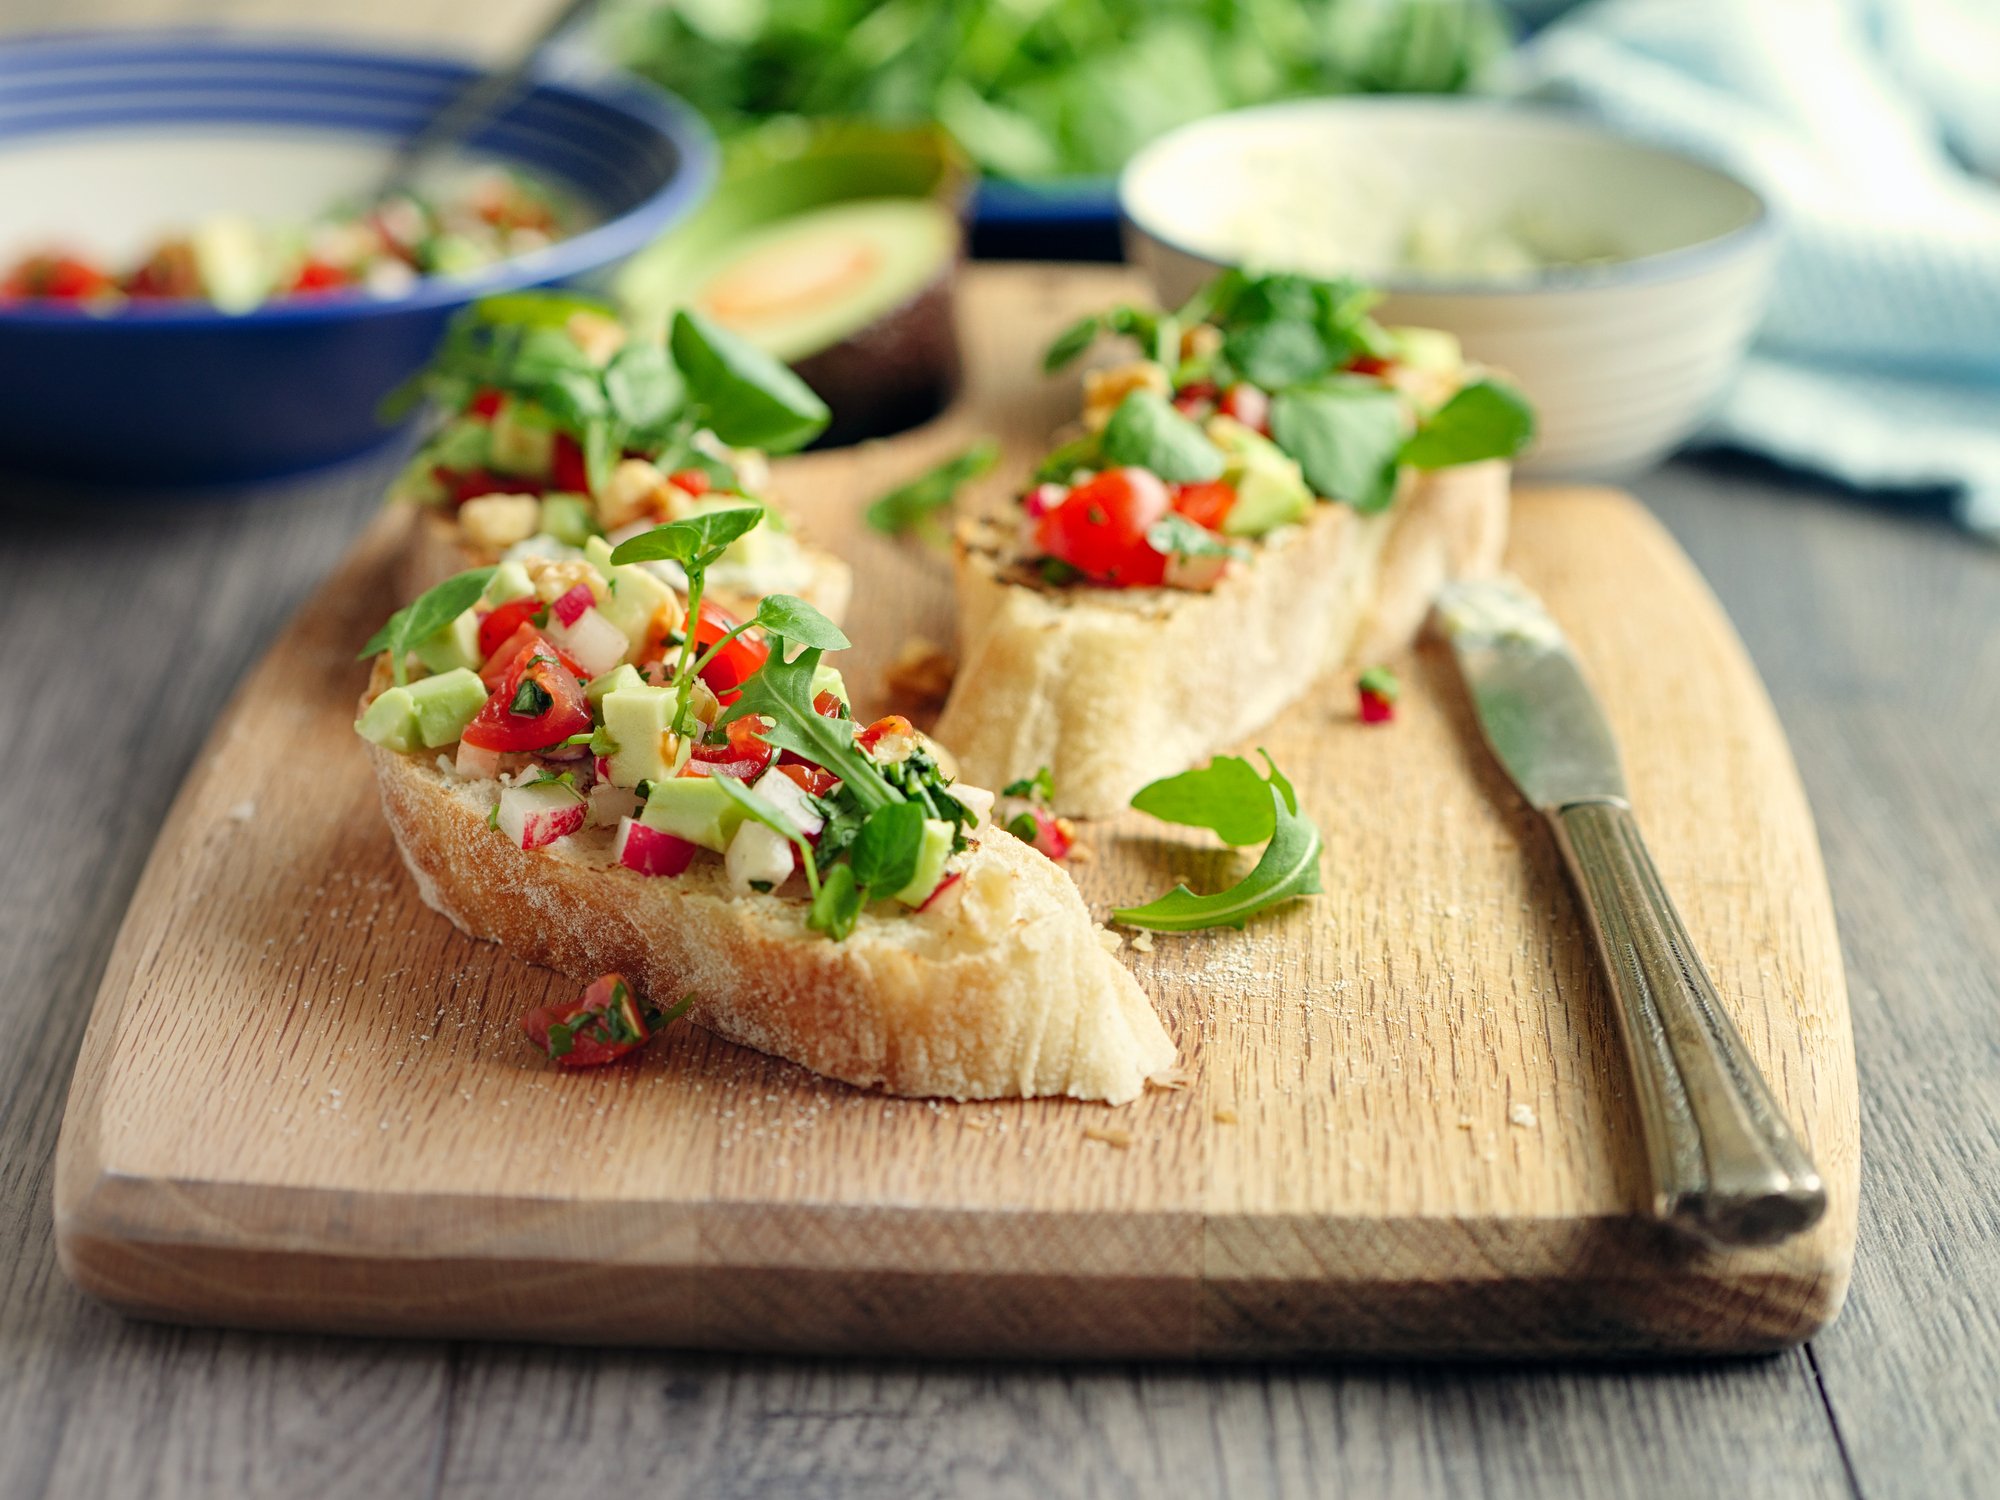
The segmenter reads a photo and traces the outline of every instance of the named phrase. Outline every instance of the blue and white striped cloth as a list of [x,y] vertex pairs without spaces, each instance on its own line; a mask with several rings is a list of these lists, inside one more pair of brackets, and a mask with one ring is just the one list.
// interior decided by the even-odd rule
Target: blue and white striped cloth
[[1758,188],[1777,211],[1784,237],[1769,314],[1743,372],[1705,439],[1742,447],[1870,489],[1951,488],[1963,522],[2000,540],[2000,0],[1595,0],[1565,14],[1537,35],[1518,58],[1524,88],[1581,104],[1624,131],[1718,162]]

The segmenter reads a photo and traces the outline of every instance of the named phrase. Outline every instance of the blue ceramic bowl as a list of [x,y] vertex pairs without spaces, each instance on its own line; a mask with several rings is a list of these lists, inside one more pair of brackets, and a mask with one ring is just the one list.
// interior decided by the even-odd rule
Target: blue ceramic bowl
[[[573,237],[466,278],[427,278],[391,299],[357,291],[279,300],[234,316],[197,303],[130,304],[104,314],[53,304],[0,303],[0,468],[43,475],[153,484],[229,482],[306,469],[365,451],[391,435],[376,414],[380,400],[426,361],[453,312],[484,294],[552,283],[592,284],[691,210],[713,184],[717,159],[711,136],[692,111],[658,89],[620,74],[537,84],[468,145],[475,158],[518,166],[574,197],[594,222]],[[473,72],[460,63],[233,33],[177,32],[34,39],[0,47],[0,197],[9,201],[0,256],[62,240],[115,258],[137,254],[149,235],[222,211],[269,219],[303,218],[365,187],[398,144],[427,120]]]

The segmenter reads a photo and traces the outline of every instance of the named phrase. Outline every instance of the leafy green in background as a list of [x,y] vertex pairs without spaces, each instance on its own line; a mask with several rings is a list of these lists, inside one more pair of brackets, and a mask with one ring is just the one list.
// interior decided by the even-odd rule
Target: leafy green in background
[[1140,147],[1166,130],[1221,110],[1274,99],[1324,93],[1461,91],[1507,46],[1508,27],[1493,0],[936,0],[623,0],[611,16],[614,46],[628,61],[694,103],[727,135],[781,116],[859,116],[890,123],[940,122],[988,173],[1027,181],[1113,173]]

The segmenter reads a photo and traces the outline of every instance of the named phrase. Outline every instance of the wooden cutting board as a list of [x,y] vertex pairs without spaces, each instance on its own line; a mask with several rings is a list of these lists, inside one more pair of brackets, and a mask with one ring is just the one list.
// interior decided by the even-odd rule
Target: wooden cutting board
[[[1361,727],[1346,683],[1328,682],[1262,735],[1326,833],[1325,895],[1234,931],[1161,938],[1125,955],[1180,1043],[1186,1083],[1118,1110],[1063,1101],[957,1105],[866,1094],[680,1026],[630,1065],[575,1076],[550,1069],[520,1037],[517,1017],[576,986],[460,935],[421,904],[392,847],[349,724],[363,673],[352,652],[387,612],[397,517],[372,529],[241,689],[169,816],[108,965],[63,1125],[56,1208],[62,1264],[87,1291],[140,1316],[289,1328],[806,1350],[1028,1355],[1494,1354],[1765,1349],[1805,1338],[1839,1309],[1852,1255],[1859,1156],[1854,1064],[1840,954],[1812,822],[1772,710],[1725,617],[1670,538],[1630,497],[1602,489],[1521,494],[1511,560],[1569,629],[1623,741],[1639,815],[1737,1023],[1828,1178],[1833,1208],[1819,1229],[1781,1249],[1723,1255],[1669,1241],[1634,1216],[1645,1189],[1628,1077],[1576,912],[1546,833],[1484,756],[1447,657],[1428,646],[1402,665],[1406,697],[1393,726]],[[1131,290],[1116,272],[998,268],[972,273],[962,311],[974,381],[954,413],[907,439],[785,464],[781,488],[858,572],[850,681],[864,698],[910,633],[950,640],[949,582],[938,554],[861,528],[859,503],[986,429],[1003,434],[1009,458],[987,489],[1000,494],[1076,398],[1035,375],[1035,351],[1068,316]],[[1226,882],[1245,860],[1135,817],[1091,828],[1075,872],[1095,912],[1189,877],[1198,889]]]

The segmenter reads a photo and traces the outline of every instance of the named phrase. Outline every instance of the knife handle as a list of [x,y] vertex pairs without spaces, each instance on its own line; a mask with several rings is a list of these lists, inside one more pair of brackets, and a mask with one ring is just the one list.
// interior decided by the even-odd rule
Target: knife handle
[[1826,1209],[1825,1187],[1731,1021],[1643,842],[1635,818],[1622,800],[1571,803],[1550,814],[1559,845],[1579,892],[1609,984],[1634,1078],[1653,1181],[1652,1213],[1657,1219],[1718,1247],[1774,1244],[1815,1224]]

